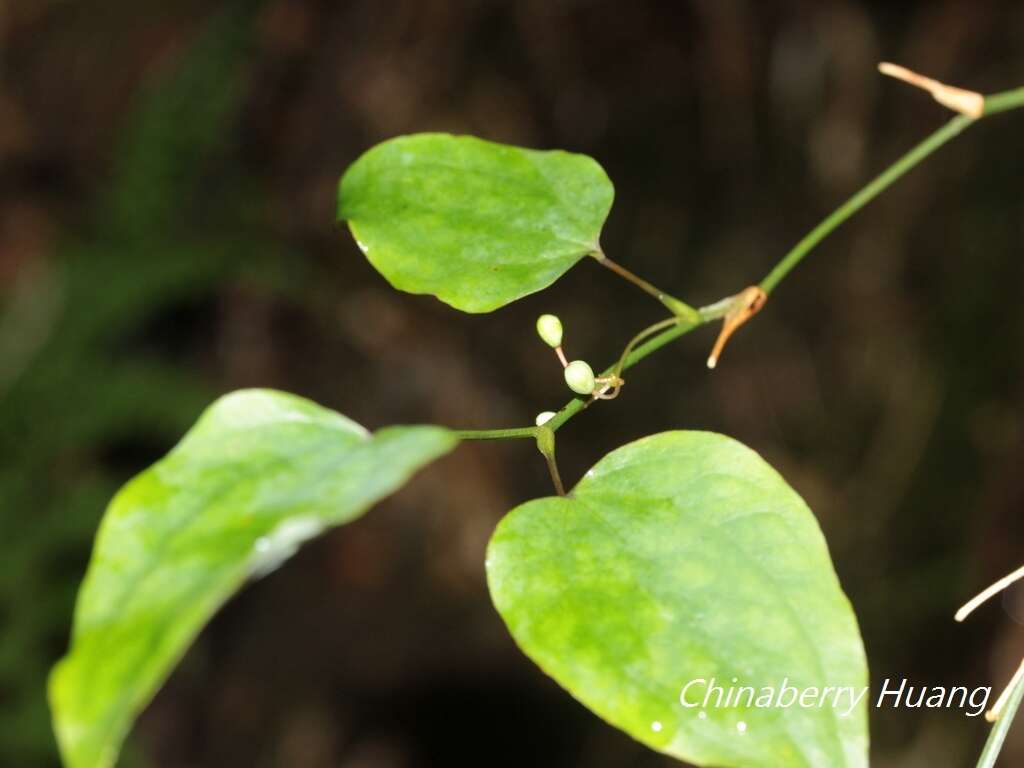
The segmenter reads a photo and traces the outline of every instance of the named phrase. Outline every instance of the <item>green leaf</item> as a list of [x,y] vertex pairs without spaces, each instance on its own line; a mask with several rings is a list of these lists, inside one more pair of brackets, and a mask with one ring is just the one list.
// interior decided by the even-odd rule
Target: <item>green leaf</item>
[[419,468],[450,451],[457,442],[451,432],[437,426],[389,427],[372,434],[345,417],[298,397],[269,390],[246,390],[227,395],[211,406],[170,454],[129,482],[112,500],[99,531],[89,569],[78,597],[70,652],[54,669],[50,682],[51,708],[61,751],[67,768],[104,768],[113,765],[132,721],[150,699],[208,619],[248,578],[264,574],[292,555],[301,544],[327,528],[355,519],[374,503],[401,487]]
[[600,251],[599,236],[615,195],[612,185],[599,163],[586,156],[559,151],[537,151],[493,143],[472,137],[443,134],[419,134],[387,140],[362,155],[342,177],[339,192],[339,219],[347,219],[355,239],[375,268],[397,289],[419,294],[432,294],[456,308],[468,312],[488,312],[550,285],[584,256]]
[[[865,657],[854,614],[838,583],[819,527],[807,506],[776,472],[754,452],[730,438],[705,432],[667,432],[631,443],[609,454],[593,467],[567,497],[536,499],[513,510],[499,525],[488,548],[488,581],[495,605],[523,652],[591,710],[651,748],[702,766],[786,768],[790,766],[864,767],[867,763],[866,695],[857,706],[811,708],[754,706],[724,707],[682,707],[681,689],[691,680],[714,678],[724,689],[732,683],[756,688],[851,686],[859,691],[868,685]],[[689,690],[687,703],[702,703],[705,684]]]

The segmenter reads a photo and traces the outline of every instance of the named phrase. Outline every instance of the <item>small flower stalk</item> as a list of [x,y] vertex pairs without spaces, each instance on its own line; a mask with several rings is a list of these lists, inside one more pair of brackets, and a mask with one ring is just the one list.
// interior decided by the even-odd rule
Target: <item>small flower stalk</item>
[[[575,393],[581,395],[590,395],[595,399],[612,399],[618,395],[619,390],[624,382],[619,375],[603,376],[596,376],[590,364],[583,360],[568,361],[562,348],[563,328],[560,318],[552,314],[543,314],[537,318],[536,329],[542,341],[554,350],[563,368],[566,384]],[[537,426],[542,426],[540,419],[552,412],[544,412],[537,416]]]
[[537,333],[544,342],[554,350],[563,368],[569,364],[561,347],[563,336],[563,327],[559,317],[552,314],[544,314],[538,317],[536,324]]

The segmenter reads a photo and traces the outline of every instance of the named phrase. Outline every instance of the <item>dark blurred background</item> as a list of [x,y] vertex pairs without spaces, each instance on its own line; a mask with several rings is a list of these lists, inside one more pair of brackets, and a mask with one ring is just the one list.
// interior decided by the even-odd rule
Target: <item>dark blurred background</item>
[[[616,183],[617,200],[602,240],[609,255],[694,304],[709,303],[758,280],[807,229],[949,116],[925,95],[876,75],[881,58],[987,93],[1024,84],[1024,3],[1014,2],[690,2],[267,0],[263,2],[10,0],[0,5],[0,640],[0,765],[56,766],[44,692],[45,672],[66,647],[74,593],[86,566],[92,533],[114,489],[163,454],[215,395],[242,386],[275,386],[313,398],[371,426],[424,421],[464,427],[519,426],[567,399],[558,366],[531,328],[542,310],[563,316],[570,354],[606,364],[639,327],[663,316],[656,303],[587,260],[550,289],[490,315],[462,315],[431,298],[397,294],[373,271],[334,216],[336,179],[369,146],[400,133],[445,129],[533,147],[562,147],[596,156]],[[721,430],[749,444],[775,464],[816,510],[864,632],[874,682],[900,675],[930,685],[1004,686],[1024,649],[1024,590],[1013,591],[960,626],[951,617],[959,603],[1024,560],[1023,376],[1024,113],[1008,113],[974,126],[825,242],[777,291],[763,313],[737,336],[713,375],[703,365],[715,331],[698,330],[632,371],[622,398],[588,411],[559,433],[560,463],[570,483],[611,447],[671,427]],[[278,572],[243,591],[211,624],[133,731],[124,766],[411,768],[454,765],[640,767],[672,765],[592,717],[517,651],[488,600],[483,570],[484,543],[503,512],[551,489],[543,462],[526,441],[465,445],[363,519],[316,541]],[[987,727],[955,711],[872,710],[873,766],[973,766]],[[1024,725],[1012,731],[1003,765],[1024,765]]]

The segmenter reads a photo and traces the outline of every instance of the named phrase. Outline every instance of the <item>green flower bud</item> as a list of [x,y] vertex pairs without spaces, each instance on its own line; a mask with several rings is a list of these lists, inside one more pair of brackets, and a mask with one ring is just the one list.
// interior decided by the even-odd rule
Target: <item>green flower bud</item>
[[562,344],[563,331],[562,324],[560,320],[557,316],[550,314],[543,314],[537,320],[536,326],[538,334],[544,342],[554,349]]
[[549,411],[545,411],[540,413],[536,416],[535,425],[539,427],[543,425],[555,417],[556,413]]
[[564,371],[565,380],[570,389],[579,394],[584,395],[592,394],[596,385],[594,373],[590,365],[584,361],[581,360],[571,361]]

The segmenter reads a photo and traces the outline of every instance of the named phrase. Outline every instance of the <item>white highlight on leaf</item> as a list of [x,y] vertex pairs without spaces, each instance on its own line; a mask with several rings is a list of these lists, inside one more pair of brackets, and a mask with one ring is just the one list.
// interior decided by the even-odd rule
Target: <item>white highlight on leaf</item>
[[256,540],[250,565],[251,575],[257,579],[267,575],[278,568],[281,564],[295,554],[301,545],[320,534],[324,528],[323,523],[314,517],[298,517],[282,521],[269,533]]

